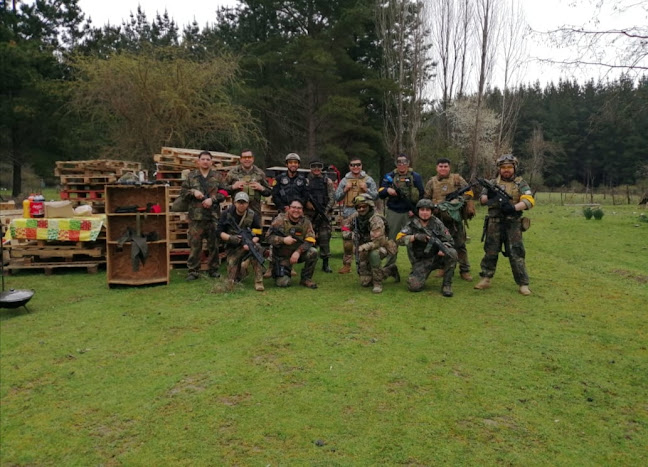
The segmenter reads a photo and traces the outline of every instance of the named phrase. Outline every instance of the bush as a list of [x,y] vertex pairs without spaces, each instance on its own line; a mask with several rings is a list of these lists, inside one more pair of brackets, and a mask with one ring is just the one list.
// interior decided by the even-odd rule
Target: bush
[[583,209],[583,213],[586,219],[589,220],[591,219],[593,215],[593,211],[591,207],[587,207]]
[[594,210],[593,209],[592,214],[595,220],[601,220],[604,215],[604,213],[602,209],[598,208]]
[[648,223],[648,216],[646,214],[642,213],[638,216],[639,223],[640,222],[644,222]]

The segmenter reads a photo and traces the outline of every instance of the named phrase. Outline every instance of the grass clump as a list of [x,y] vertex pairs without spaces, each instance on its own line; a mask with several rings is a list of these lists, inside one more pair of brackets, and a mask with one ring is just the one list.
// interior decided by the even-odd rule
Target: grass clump
[[583,209],[583,213],[586,219],[586,220],[590,220],[592,218],[593,214],[593,210],[592,208],[588,206]]
[[592,210],[592,215],[595,220],[600,220],[603,218],[604,214],[603,210],[599,208]]

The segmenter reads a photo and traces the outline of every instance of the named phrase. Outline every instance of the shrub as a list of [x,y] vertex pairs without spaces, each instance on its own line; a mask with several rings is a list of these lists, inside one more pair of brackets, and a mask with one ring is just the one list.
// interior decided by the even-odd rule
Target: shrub
[[593,211],[591,207],[586,207],[583,209],[583,213],[586,219],[589,220],[591,219],[593,215]]
[[645,222],[648,223],[648,216],[646,214],[642,213],[638,216],[638,220],[641,222]]
[[601,220],[604,215],[604,213],[602,209],[598,208],[592,211],[593,218],[597,220]]

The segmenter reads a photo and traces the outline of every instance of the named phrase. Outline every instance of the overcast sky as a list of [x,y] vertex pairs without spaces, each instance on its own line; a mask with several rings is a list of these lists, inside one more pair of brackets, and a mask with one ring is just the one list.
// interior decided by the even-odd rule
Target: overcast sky
[[[109,22],[116,25],[129,18],[129,13],[137,9],[137,4],[141,5],[149,20],[153,19],[156,13],[162,13],[166,10],[181,28],[196,19],[200,26],[214,22],[216,9],[220,6],[234,6],[237,0],[79,0],[79,4],[85,14],[91,17],[95,26],[100,26]],[[584,25],[589,22],[594,14],[590,0],[521,0],[527,21],[533,30],[540,31],[552,30],[564,24]],[[572,71],[560,69],[552,65],[542,65],[531,60],[522,82],[534,82],[538,79],[543,84],[549,81],[557,82],[559,78],[576,78],[581,83],[591,76],[596,79],[601,77],[601,69],[580,70],[577,75]],[[624,28],[630,25],[643,25],[642,21],[648,22],[648,18],[638,19],[634,10],[635,18],[631,15],[623,15],[611,9],[610,5],[637,3],[641,4],[643,0],[605,0],[608,10],[603,14],[597,15],[600,22],[598,28]],[[544,44],[537,42],[530,42],[528,49],[530,58],[552,58],[557,59],[567,57],[568,52],[566,48],[547,48]]]

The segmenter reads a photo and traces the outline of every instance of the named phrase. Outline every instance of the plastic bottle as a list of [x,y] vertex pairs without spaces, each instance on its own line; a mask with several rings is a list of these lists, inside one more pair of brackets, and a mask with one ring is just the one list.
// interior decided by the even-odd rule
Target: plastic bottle
[[30,213],[31,213],[31,217],[36,218],[43,218],[45,213],[44,210],[44,196],[40,194],[35,195],[31,204]]
[[32,198],[28,197],[23,200],[23,218],[30,218],[31,216],[30,212],[31,208],[31,204]]

